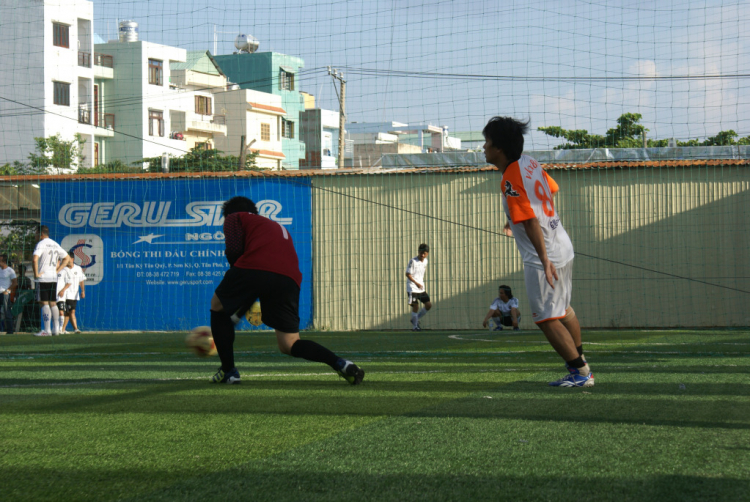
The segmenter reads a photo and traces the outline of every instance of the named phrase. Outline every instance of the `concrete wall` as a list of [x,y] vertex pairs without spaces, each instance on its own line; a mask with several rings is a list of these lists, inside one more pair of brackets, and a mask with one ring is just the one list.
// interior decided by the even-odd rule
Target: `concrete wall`
[[[750,201],[750,168],[744,167],[644,168],[595,170],[554,170],[549,172],[562,188],[555,201],[563,223],[572,239],[576,252],[572,303],[584,327],[673,327],[750,326],[747,294],[730,289],[748,290],[745,284],[750,268],[750,239],[744,212]],[[492,171],[471,173],[314,176],[313,188],[314,298],[314,324],[317,329],[348,330],[371,329],[408,329],[409,319],[405,288],[405,267],[422,241],[432,246],[425,282],[435,307],[422,321],[427,329],[479,329],[499,284],[509,284],[519,299],[522,314],[530,313],[523,278],[523,266],[514,242],[500,233],[505,221],[499,190],[500,174]],[[522,320],[523,328],[534,328],[527,314]],[[709,286],[695,281],[703,281],[724,287]]]

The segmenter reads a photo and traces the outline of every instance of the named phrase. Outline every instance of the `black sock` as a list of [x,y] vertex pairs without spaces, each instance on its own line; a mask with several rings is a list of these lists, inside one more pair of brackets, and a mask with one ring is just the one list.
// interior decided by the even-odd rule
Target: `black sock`
[[235,326],[231,319],[229,314],[225,312],[216,312],[211,310],[211,326],[212,334],[222,366],[222,370],[226,372],[234,369],[233,345],[235,338]]
[[578,369],[583,368],[586,364],[580,356],[575,359],[571,361],[567,361],[568,366]]
[[578,353],[579,356],[582,356],[583,354],[583,350],[582,345],[578,346],[577,345],[576,349]]
[[294,358],[302,358],[311,361],[324,363],[329,365],[335,370],[339,369],[341,359],[328,349],[313,341],[300,339],[292,345],[290,353]]

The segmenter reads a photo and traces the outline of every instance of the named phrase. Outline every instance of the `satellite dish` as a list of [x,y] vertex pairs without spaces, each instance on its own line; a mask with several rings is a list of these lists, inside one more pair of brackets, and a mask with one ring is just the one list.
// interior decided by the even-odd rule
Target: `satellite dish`
[[235,47],[239,52],[251,53],[256,52],[259,46],[259,42],[256,38],[251,35],[247,34],[239,34],[235,39],[234,43]]

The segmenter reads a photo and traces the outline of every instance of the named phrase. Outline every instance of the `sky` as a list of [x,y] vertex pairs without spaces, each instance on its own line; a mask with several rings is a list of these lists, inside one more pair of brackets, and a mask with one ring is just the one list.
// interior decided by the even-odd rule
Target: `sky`
[[94,0],[95,30],[104,39],[117,37],[117,20],[131,19],[139,23],[140,39],[195,50],[214,50],[214,32],[218,40],[217,54],[232,53],[235,35],[248,32],[261,41],[259,51],[273,51],[301,57],[306,63],[297,80],[297,89],[314,94],[320,107],[338,111],[338,99],[326,66],[342,69],[347,81],[346,113],[348,122],[394,121],[448,126],[450,131],[479,131],[494,114],[530,119],[533,132],[527,139],[526,149],[541,150],[560,143],[535,129],[541,126],[557,126],[604,134],[622,113],[641,113],[650,138],[702,139],[731,128],[744,137],[750,133],[750,1],[575,1],[397,0],[277,0],[273,2],[173,0]]

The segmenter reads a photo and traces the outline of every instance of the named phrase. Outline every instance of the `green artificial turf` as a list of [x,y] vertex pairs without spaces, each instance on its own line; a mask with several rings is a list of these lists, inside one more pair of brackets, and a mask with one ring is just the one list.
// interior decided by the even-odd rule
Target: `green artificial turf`
[[238,386],[208,385],[208,379],[218,365],[218,358],[200,359],[185,352],[180,333],[79,334],[45,339],[19,335],[0,336],[0,500],[326,500],[613,500],[748,500],[750,492],[750,333],[746,331],[634,331],[584,332],[586,353],[597,380],[593,389],[552,389],[545,382],[564,376],[563,364],[538,332],[304,333],[303,337],[315,340],[361,365],[368,372],[362,386],[349,386],[326,366],[279,355],[271,333],[238,334],[236,363],[244,381]]

